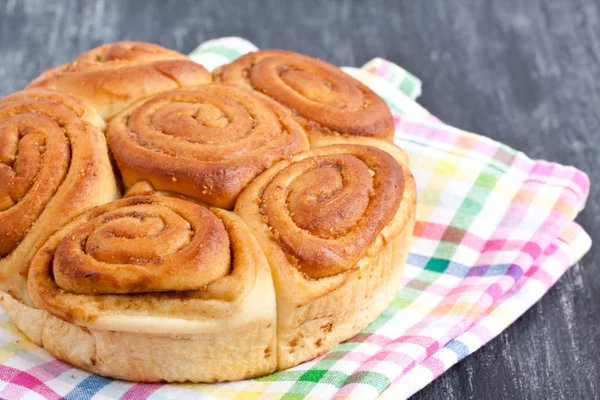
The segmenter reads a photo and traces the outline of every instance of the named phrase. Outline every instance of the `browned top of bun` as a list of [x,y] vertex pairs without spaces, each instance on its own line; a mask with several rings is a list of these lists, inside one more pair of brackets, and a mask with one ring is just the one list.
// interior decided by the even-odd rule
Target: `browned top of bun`
[[214,72],[215,81],[233,83],[254,89],[267,95],[292,109],[309,132],[325,134],[334,134],[380,138],[390,142],[393,140],[394,126],[392,115],[384,101],[366,86],[334,66],[321,60],[297,53],[280,50],[261,50],[243,56],[231,63],[221,67]]
[[334,275],[352,268],[364,254],[366,249],[397,212],[404,195],[405,182],[402,167],[389,153],[375,147],[358,145],[330,145],[295,156],[293,162],[279,170],[266,185],[258,200],[263,219],[279,244],[299,270],[312,278],[320,278]]
[[227,318],[227,307],[234,302],[242,301],[254,284],[257,274],[265,267],[264,258],[248,229],[235,214],[219,209],[212,209],[178,198],[154,195],[128,197],[99,206],[75,219],[50,238],[32,260],[28,278],[29,293],[36,305],[65,320],[85,324],[103,316],[160,316],[196,320],[203,315],[218,318]]
[[69,233],[58,245],[53,262],[53,273],[55,281],[62,289],[75,293],[88,294],[111,293],[128,293],[198,289],[227,274],[230,267],[230,253],[228,236],[222,222],[206,208],[194,203],[168,197],[152,196],[138,196],[107,204],[92,211],[93,216]]
[[211,75],[204,67],[191,61],[187,56],[154,44],[138,42],[118,42],[100,46],[83,54],[67,64],[46,71],[30,83],[29,87],[47,87],[74,94],[85,99],[96,108],[102,118],[108,119],[139,99],[158,93],[174,89],[211,82]]
[[304,130],[291,116],[289,110],[267,97],[248,89],[232,85],[220,84],[208,84],[197,87],[166,92],[131,107],[110,121],[107,131],[108,142],[122,173],[126,187],[130,187],[139,181],[148,180],[155,189],[181,193],[211,205],[227,208],[232,208],[239,193],[253,179],[272,164],[307,149],[309,145]]
[[35,89],[18,92],[0,101],[0,257],[4,257],[11,253],[20,243],[55,195],[60,187],[72,185],[79,181],[80,171],[71,171],[74,158],[83,157],[89,158],[86,162],[92,162],[90,153],[101,134],[96,124],[104,123],[91,108],[80,100],[69,95],[46,90]]

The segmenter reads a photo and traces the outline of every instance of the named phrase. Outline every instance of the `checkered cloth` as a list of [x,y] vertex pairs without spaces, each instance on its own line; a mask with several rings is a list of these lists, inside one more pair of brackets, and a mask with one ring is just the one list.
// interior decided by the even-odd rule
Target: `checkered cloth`
[[[10,399],[58,398],[75,399],[93,398],[102,399],[188,399],[205,398],[228,399],[323,399],[336,398],[369,399],[402,399],[410,396],[497,335],[521,315],[545,293],[569,267],[578,261],[591,247],[591,239],[573,220],[584,204],[589,188],[588,177],[579,170],[544,161],[533,161],[523,154],[492,140],[445,125],[414,101],[421,91],[420,81],[400,67],[382,59],[375,59],[361,69],[345,68],[346,72],[364,82],[385,99],[393,112],[396,124],[395,142],[409,154],[418,189],[419,202],[412,250],[408,258],[403,286],[388,309],[360,334],[317,359],[291,369],[253,380],[219,384],[135,384],[95,376],[58,361],[26,339],[10,322],[5,314],[0,315],[0,397]],[[191,58],[213,69],[257,48],[240,38],[224,38],[205,43],[191,54]]]

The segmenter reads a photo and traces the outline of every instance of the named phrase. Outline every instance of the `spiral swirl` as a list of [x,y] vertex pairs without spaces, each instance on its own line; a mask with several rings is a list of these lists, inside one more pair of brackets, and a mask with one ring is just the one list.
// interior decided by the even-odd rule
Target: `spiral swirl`
[[288,166],[282,166],[270,176],[260,195],[259,206],[262,217],[277,242],[301,272],[312,278],[321,278],[338,274],[354,267],[368,246],[395,215],[403,198],[405,183],[403,169],[390,154],[375,147],[356,145],[334,145],[319,148],[310,152],[299,154]]
[[193,62],[184,55],[154,44],[138,42],[120,42],[104,45],[86,52],[71,62],[45,72],[30,83],[29,87],[46,87],[74,94],[84,99],[96,108],[101,117],[107,120],[137,100],[165,91],[206,83],[212,80],[210,73],[202,66]]
[[110,122],[107,131],[108,142],[123,176],[125,186],[129,188],[138,181],[147,180],[157,189],[178,192],[212,205],[230,209],[241,190],[254,178],[275,162],[307,149],[308,143],[304,130],[294,120],[286,109],[267,97],[243,88],[220,84],[210,84],[191,89],[183,89],[164,93],[132,107],[125,111]]
[[[101,120],[91,108],[74,97],[46,90],[27,90],[11,95],[0,102],[0,257],[5,257],[12,253],[27,235],[45,237],[39,230],[46,231],[52,227],[41,227],[36,230],[33,226],[43,213],[52,214],[53,208],[61,206],[60,214],[54,216],[50,222],[54,226],[77,213],[93,206],[106,199],[110,200],[118,195],[103,136],[95,123],[100,124]],[[99,198],[93,196],[97,190],[91,187],[102,179],[107,179],[100,186],[105,193]],[[71,196],[68,203],[64,202],[66,196]],[[76,189],[84,193],[75,194]]]
[[[21,114],[11,115],[5,108],[0,110],[0,190],[0,256],[4,257],[11,253],[22,240],[29,228],[41,213],[64,179],[70,163],[69,143],[61,128],[54,119],[49,121],[49,117],[31,110],[31,114]],[[34,185],[37,181],[46,183]]]
[[244,56],[231,63],[216,70],[213,74],[215,81],[233,83],[257,90],[280,102],[293,110],[302,124],[309,133],[309,138],[313,144],[322,135],[334,135],[357,136],[378,138],[392,142],[394,131],[393,118],[385,102],[370,89],[331,64],[308,56],[281,50],[261,50]]
[[96,212],[102,214],[81,225],[62,240],[56,251],[53,264],[54,277],[58,286],[73,293],[87,294],[110,293],[131,293],[197,289],[212,282],[228,273],[230,266],[229,240],[222,222],[207,209],[193,203],[168,199],[142,197],[122,202],[113,203]]
[[152,194],[125,198],[100,206],[77,218],[50,238],[32,261],[28,279],[29,292],[35,304],[65,320],[85,324],[93,323],[97,318],[148,315],[192,319],[200,315],[223,316],[228,302],[242,301],[255,279],[262,256],[247,229],[234,214],[220,209],[210,210],[198,204],[177,198]]

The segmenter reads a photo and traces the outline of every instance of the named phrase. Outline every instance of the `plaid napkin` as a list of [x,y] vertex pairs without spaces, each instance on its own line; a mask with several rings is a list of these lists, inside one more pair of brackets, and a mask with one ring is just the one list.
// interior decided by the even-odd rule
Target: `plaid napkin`
[[[402,68],[383,59],[374,59],[361,69],[347,68],[343,69],[369,86],[386,100],[394,115],[396,126],[395,143],[409,153],[413,173],[417,183],[419,201],[413,246],[407,262],[404,284],[390,307],[360,334],[318,359],[263,378],[222,384],[140,384],[118,381],[89,374],[56,360],[26,339],[10,322],[5,314],[0,315],[0,397],[10,399],[28,398],[167,399],[211,398],[216,399],[319,399],[340,398],[363,399],[400,399],[407,398],[500,333],[548,291],[563,273],[589,250],[592,240],[573,219],[584,206],[589,187],[588,177],[579,170],[544,161],[533,161],[523,154],[492,140],[445,125],[413,100],[421,93],[421,82]],[[190,57],[212,69],[257,48],[241,38],[224,38],[204,43]]]

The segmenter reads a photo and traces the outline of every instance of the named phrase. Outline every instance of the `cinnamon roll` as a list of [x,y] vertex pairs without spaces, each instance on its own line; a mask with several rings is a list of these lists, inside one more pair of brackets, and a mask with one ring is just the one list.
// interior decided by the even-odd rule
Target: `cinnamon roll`
[[98,207],[78,217],[51,237],[32,260],[28,278],[28,288],[36,308],[29,308],[6,295],[0,299],[12,319],[35,342],[42,345],[53,355],[72,364],[101,375],[137,381],[196,381],[209,382],[241,379],[269,373],[276,369],[275,329],[276,324],[274,291],[268,263],[250,230],[234,213],[214,208],[210,209],[178,198],[154,195],[143,195],[124,198]]
[[49,236],[77,215],[96,206],[113,200],[120,195],[107,152],[105,138],[101,131],[104,123],[91,106],[73,96],[43,89],[28,89],[9,96],[0,101],[0,290],[8,292],[15,298],[30,303],[25,288],[25,279],[30,259]]
[[273,50],[255,52],[217,70],[213,76],[181,54],[149,43],[121,42],[93,49],[70,63],[43,73],[25,90],[0,100],[0,304],[20,330],[59,359],[100,375],[141,382],[213,382],[251,378],[294,366],[324,353],[360,331],[381,314],[395,296],[400,285],[415,218],[416,190],[406,154],[391,143],[394,127],[389,108],[373,91],[328,63],[295,53]]
[[211,205],[231,209],[239,193],[253,179],[271,165],[276,162],[308,149],[309,145],[304,129],[292,118],[289,110],[267,97],[245,88],[221,84],[209,84],[190,89],[182,89],[164,93],[134,105],[110,121],[107,131],[108,142],[122,174],[125,187],[129,188],[140,181],[148,181],[155,189],[181,193]]
[[86,52],[69,63],[46,71],[30,83],[29,87],[46,87],[74,94],[89,102],[98,112],[101,117],[107,120],[137,100],[165,91],[206,83],[212,80],[210,73],[202,66],[191,61],[187,56],[154,44],[138,42],[119,42],[104,45]]
[[306,128],[312,147],[323,145],[320,140],[331,135],[343,138],[362,137],[370,137],[392,142],[394,133],[394,122],[388,107],[382,99],[366,86],[329,63],[301,54],[280,50],[262,50],[245,55],[231,63],[218,68],[213,74],[215,81],[232,83],[257,90],[287,106],[291,109],[298,120]]
[[255,234],[271,266],[277,299],[278,330],[277,335],[278,369],[286,369],[330,350],[356,334],[379,316],[395,296],[399,287],[414,223],[416,203],[416,190],[405,153],[393,145],[372,139],[364,141],[370,145],[343,144],[320,147],[275,164],[251,183],[241,194],[235,208]]

